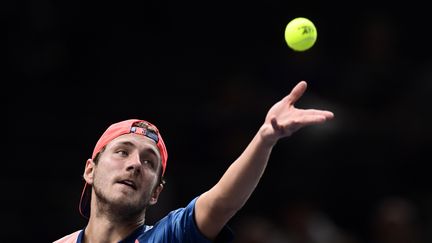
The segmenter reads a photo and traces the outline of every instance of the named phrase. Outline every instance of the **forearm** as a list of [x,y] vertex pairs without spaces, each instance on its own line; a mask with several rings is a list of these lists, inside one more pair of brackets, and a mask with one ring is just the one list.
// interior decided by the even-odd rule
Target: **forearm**
[[243,152],[229,167],[216,185],[208,192],[214,195],[212,195],[216,205],[220,205],[223,209],[228,210],[236,211],[244,205],[258,184],[265,170],[274,144],[265,141],[262,137],[262,129],[261,128]]
[[201,231],[210,238],[216,235],[219,231],[228,221],[246,202],[256,187],[265,169],[275,142],[264,139],[262,135],[265,128],[263,126],[254,137],[244,151],[229,167],[215,186],[205,193],[198,199],[196,207],[196,219]]

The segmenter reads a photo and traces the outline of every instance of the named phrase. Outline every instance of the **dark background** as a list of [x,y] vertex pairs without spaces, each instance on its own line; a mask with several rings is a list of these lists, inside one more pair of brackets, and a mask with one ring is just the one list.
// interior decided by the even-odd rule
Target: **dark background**
[[[430,41],[430,15],[426,7],[417,5],[383,7],[367,4],[344,6],[304,6],[287,1],[243,2],[192,2],[94,3],[67,1],[56,2],[43,0],[23,3],[7,2],[2,4],[2,14],[6,31],[6,75],[3,85],[7,137],[2,180],[4,206],[2,212],[5,229],[0,238],[1,242],[50,242],[84,227],[86,222],[78,213],[78,203],[83,184],[82,175],[86,159],[90,156],[96,141],[109,124],[128,118],[141,118],[155,123],[161,131],[168,149],[167,185],[156,207],[150,209],[146,220],[151,224],[171,210],[185,205],[194,197],[211,187],[246,146],[262,123],[268,109],[291,90],[299,80],[306,80],[309,86],[297,107],[329,109],[335,113],[335,119],[323,125],[307,127],[277,144],[262,180],[246,205],[229,224],[240,233],[245,219],[264,218],[283,232],[291,232],[289,219],[298,206],[311,207],[323,214],[341,231],[361,242],[376,241],[373,227],[377,209],[383,201],[395,198],[410,205],[412,220],[408,220],[424,239],[431,239],[432,193],[430,186],[429,149],[432,139],[430,99],[432,92],[432,63]],[[284,43],[283,32],[287,23],[298,15],[312,19],[318,30],[318,39],[314,47],[304,52],[294,52]]]

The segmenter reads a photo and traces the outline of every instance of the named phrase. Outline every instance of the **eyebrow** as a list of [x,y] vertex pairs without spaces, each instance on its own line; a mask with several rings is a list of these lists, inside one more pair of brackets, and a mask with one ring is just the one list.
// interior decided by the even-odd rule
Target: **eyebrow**
[[[115,145],[115,147],[120,146],[137,147],[133,142],[127,141],[123,141],[119,142],[119,143]],[[147,147],[144,149],[146,152],[150,152],[153,155],[157,157],[157,153],[154,151],[155,150],[149,147]]]

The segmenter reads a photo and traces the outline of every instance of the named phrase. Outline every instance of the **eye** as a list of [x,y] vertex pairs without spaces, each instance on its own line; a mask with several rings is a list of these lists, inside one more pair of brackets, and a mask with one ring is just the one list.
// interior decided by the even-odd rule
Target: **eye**
[[119,154],[121,156],[125,157],[129,155],[128,151],[126,150],[119,150],[115,152],[117,153],[115,154]]
[[142,163],[145,167],[146,166],[153,167],[154,165],[154,163],[150,160],[143,160]]

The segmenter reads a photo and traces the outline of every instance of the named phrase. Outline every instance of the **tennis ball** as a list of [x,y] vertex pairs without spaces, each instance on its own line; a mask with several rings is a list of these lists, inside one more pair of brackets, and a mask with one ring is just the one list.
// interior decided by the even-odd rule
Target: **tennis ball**
[[315,43],[317,39],[317,31],[315,26],[312,21],[306,18],[302,17],[298,17],[291,20],[287,25],[285,29],[285,38],[286,42],[290,48],[296,51],[303,51],[307,50],[312,47]]

